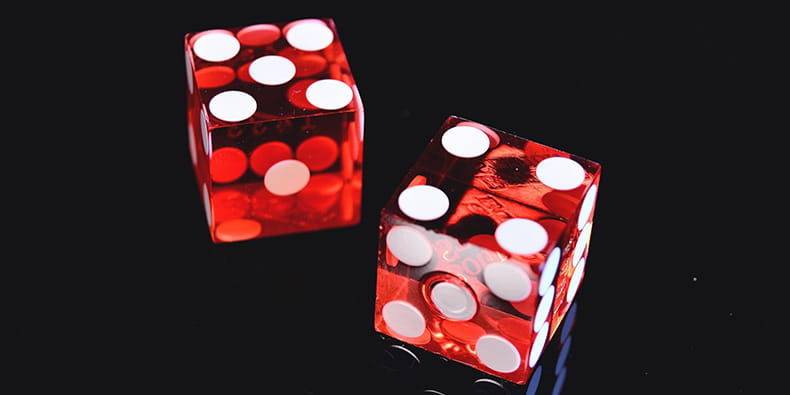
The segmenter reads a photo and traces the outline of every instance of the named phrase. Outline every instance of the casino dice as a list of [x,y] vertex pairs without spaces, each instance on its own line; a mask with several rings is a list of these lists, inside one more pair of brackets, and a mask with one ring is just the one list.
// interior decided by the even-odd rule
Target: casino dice
[[332,19],[303,19],[290,22],[261,24],[225,29],[214,29],[186,34],[184,43],[187,69],[187,102],[188,134],[191,158],[204,205],[212,240],[217,243],[235,241],[354,225],[360,221],[361,175],[363,144],[363,106],[335,25]]
[[444,123],[381,211],[374,328],[379,332],[515,383],[524,384],[548,341],[554,334],[579,289],[584,272],[601,167],[595,162],[462,118],[451,116]]

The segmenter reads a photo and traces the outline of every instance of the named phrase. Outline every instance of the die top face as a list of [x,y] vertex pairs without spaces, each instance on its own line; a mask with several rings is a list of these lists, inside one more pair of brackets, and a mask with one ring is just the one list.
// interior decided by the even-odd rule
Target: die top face
[[[384,208],[383,213],[398,216],[437,232],[458,236],[461,242],[476,234],[493,233],[498,225],[508,222],[504,230],[510,228],[515,232],[530,232],[534,226],[524,221],[508,221],[523,218],[540,222],[548,231],[548,237],[556,242],[555,228],[563,228],[565,223],[576,222],[580,230],[590,217],[595,199],[601,170],[598,163],[537,143],[509,133],[452,115],[444,123],[417,160]],[[515,247],[514,252],[521,255],[536,253],[534,246]],[[453,226],[460,223],[473,226],[459,233],[453,232]],[[508,232],[502,231],[502,240],[506,245]]]
[[241,123],[307,116],[336,111],[353,111],[362,108],[359,96],[333,20],[326,18],[310,18],[290,22],[270,23],[223,29],[214,29],[186,34],[184,41],[187,64],[188,90],[205,108],[210,128]]

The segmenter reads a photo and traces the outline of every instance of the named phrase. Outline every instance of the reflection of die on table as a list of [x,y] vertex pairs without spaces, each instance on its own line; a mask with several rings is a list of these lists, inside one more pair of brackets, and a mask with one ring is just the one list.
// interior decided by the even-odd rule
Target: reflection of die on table
[[382,211],[376,293],[375,328],[380,332],[515,383],[525,383],[548,341],[553,335],[575,296],[583,276],[601,167],[596,163],[459,117],[449,117],[410,170]]
[[227,242],[353,225],[360,221],[363,110],[361,100],[333,21],[329,19],[304,19],[290,22],[264,24],[224,29],[215,29],[185,34],[185,45],[187,72],[187,108],[190,154],[203,199],[212,239],[216,242]]
[[545,395],[561,393],[568,374],[567,362],[572,351],[572,336],[578,304],[574,302],[564,317],[556,335],[545,345],[540,358],[532,370],[526,383],[516,384],[464,364],[459,364],[393,337],[379,334],[379,357],[378,366],[383,374],[376,378],[378,392],[389,394],[473,394],[502,395],[524,394],[529,395]]

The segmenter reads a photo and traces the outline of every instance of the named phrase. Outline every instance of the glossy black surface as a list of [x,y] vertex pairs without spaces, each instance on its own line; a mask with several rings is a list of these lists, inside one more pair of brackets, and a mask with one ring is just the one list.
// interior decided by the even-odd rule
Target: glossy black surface
[[[761,394],[774,392],[769,384],[784,359],[777,345],[784,335],[780,266],[785,266],[782,188],[786,166],[777,137],[787,133],[787,30],[778,10],[738,7],[608,6],[596,3],[550,7],[519,2],[489,1],[470,6],[395,3],[358,5],[268,3],[197,5],[192,3],[122,7],[99,18],[70,22],[61,35],[56,60],[81,71],[61,80],[59,92],[86,92],[85,83],[100,89],[64,117],[50,118],[45,125],[77,142],[64,159],[29,178],[44,189],[34,210],[9,210],[26,218],[14,236],[34,242],[13,265],[10,326],[14,365],[11,374],[32,390],[42,385],[115,394],[122,391],[305,394],[398,393],[398,388],[412,388],[414,374],[389,367],[382,359],[382,340],[372,331],[378,211],[448,114],[465,117],[601,163],[602,173],[586,275],[576,301],[580,304],[562,394],[617,393]],[[334,17],[366,109],[363,220],[357,227],[223,245],[211,244],[189,158],[186,128],[183,35],[192,31],[312,17]],[[421,363],[437,381],[419,388],[453,394],[498,386],[463,368],[438,359]],[[81,43],[80,38],[110,40],[105,48]],[[20,184],[11,184],[16,197],[32,197]],[[78,170],[60,171],[60,164],[77,164]],[[87,55],[61,56],[68,47]]]

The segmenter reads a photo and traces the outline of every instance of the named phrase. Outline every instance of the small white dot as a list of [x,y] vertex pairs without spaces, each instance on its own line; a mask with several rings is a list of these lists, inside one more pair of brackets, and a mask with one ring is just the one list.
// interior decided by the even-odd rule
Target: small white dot
[[205,154],[209,157],[213,151],[211,139],[209,138],[208,125],[208,118],[205,111],[201,110],[199,114],[200,114],[201,137]]
[[577,227],[580,231],[584,225],[589,221],[595,204],[597,192],[597,184],[590,187],[587,193],[584,198],[580,209],[579,216],[577,222]]
[[541,327],[541,326],[548,318],[552,302],[554,298],[555,289],[552,284],[546,292],[546,293],[542,298],[538,305],[533,322],[533,331],[537,332]]
[[252,79],[262,84],[271,86],[284,84],[292,79],[296,73],[296,67],[290,60],[284,57],[275,55],[271,55],[261,57],[252,62],[249,67],[249,74]]
[[207,185],[203,183],[202,188],[202,197],[207,223],[210,227],[213,221],[212,210],[210,195]]
[[191,122],[187,124],[188,128],[188,140],[189,152],[191,160],[193,166],[197,166],[197,153],[196,140],[194,134],[195,132]]
[[504,338],[496,335],[485,335],[480,337],[476,343],[475,348],[478,359],[486,366],[498,372],[505,373],[509,373],[515,371],[519,366],[521,362],[521,357],[517,349],[511,342]]
[[215,117],[228,122],[236,122],[244,120],[252,116],[257,109],[257,103],[253,97],[246,92],[232,90],[219,93],[212,98],[209,103],[209,110]]
[[536,222],[528,219],[520,218],[513,218],[505,221],[499,224],[495,232],[495,238],[501,247],[511,253],[523,255],[533,254],[542,250],[546,245],[548,241],[548,234],[544,228]]
[[388,232],[386,238],[387,247],[392,254],[402,262],[410,266],[422,266],[430,262],[433,252],[430,243],[426,237],[418,230],[408,226],[394,226]]
[[572,256],[572,264],[574,267],[578,265],[579,262],[582,258],[586,249],[587,249],[591,237],[591,233],[592,227],[591,223],[587,223],[582,230],[576,241],[576,244],[573,251]]
[[398,204],[401,211],[408,216],[414,219],[422,221],[427,221],[434,220],[444,215],[449,208],[449,199],[445,193],[440,189],[429,185],[416,185],[403,190],[400,194],[398,200]]
[[472,158],[477,157],[483,154],[489,149],[490,141],[488,135],[479,129],[471,126],[456,126],[444,132],[441,139],[441,143],[444,149],[449,153],[455,156],[463,158]]
[[304,51],[317,51],[325,48],[331,44],[334,39],[334,35],[332,31],[324,22],[317,19],[307,19],[294,22],[286,27],[286,39],[291,46]]
[[404,301],[397,300],[389,302],[382,307],[382,316],[386,324],[391,330],[400,335],[405,337],[414,338],[419,337],[425,331],[426,325],[425,319],[419,310],[414,306]]
[[214,31],[206,32],[196,39],[193,44],[193,50],[196,56],[206,61],[217,62],[224,61],[232,58],[240,51],[240,44],[231,32],[223,30],[218,30]]
[[540,182],[554,189],[561,190],[570,190],[578,187],[583,183],[585,176],[584,169],[575,161],[571,159],[563,157],[551,157],[541,161],[536,168],[536,175]]
[[445,316],[452,319],[464,321],[471,319],[475,314],[477,310],[477,303],[474,297],[469,291],[458,285],[447,282],[440,282],[432,288],[430,297],[435,307]]
[[525,271],[516,264],[507,262],[498,262],[489,264],[484,270],[483,275],[484,281],[493,294],[502,299],[513,302],[522,301],[528,297],[532,288],[530,279]]
[[575,297],[580,285],[584,272],[586,261],[586,259],[582,258],[574,270],[574,271],[569,282],[568,289],[566,295],[566,302],[572,302]]
[[544,265],[539,282],[538,292],[540,296],[545,295],[555,276],[558,268],[561,256],[561,250],[559,247],[555,247],[551,252],[547,258]]
[[336,110],[346,106],[353,100],[353,90],[345,83],[341,81],[333,79],[324,79],[313,82],[305,91],[305,95],[310,104],[321,109],[328,110]]
[[546,342],[548,336],[549,326],[550,326],[548,322],[544,321],[541,328],[533,340],[532,346],[530,350],[528,363],[529,367],[533,367],[538,360],[541,355]]
[[[364,141],[364,134],[365,120],[364,111],[356,111],[356,121],[358,129],[359,141]],[[355,83],[352,88],[357,98],[361,97],[357,86]]]
[[186,73],[187,85],[189,94],[192,94],[194,90],[194,74],[192,70],[192,59],[190,59],[189,53],[185,52]]
[[308,183],[310,179],[310,172],[307,166],[303,162],[292,159],[287,159],[276,163],[267,170],[264,176],[264,185],[273,195],[284,196],[295,194],[304,188]]

